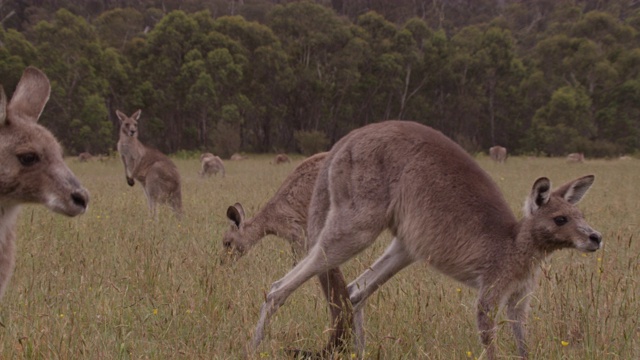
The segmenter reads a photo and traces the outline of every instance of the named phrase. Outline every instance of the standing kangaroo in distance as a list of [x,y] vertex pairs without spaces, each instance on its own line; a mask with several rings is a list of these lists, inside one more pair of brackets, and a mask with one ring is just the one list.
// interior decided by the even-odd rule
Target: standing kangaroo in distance
[[[294,257],[299,261],[307,252],[306,235],[308,211],[316,179],[321,166],[329,153],[324,152],[310,157],[297,166],[293,171],[284,181],[276,193],[263,208],[250,219],[245,220],[245,211],[239,202],[227,209],[227,216],[231,222],[231,228],[223,235],[223,245],[227,251],[223,256],[223,262],[228,257],[236,259],[242,256],[259,241],[267,235],[275,235],[286,239],[291,245]],[[351,309],[348,303],[348,296],[345,279],[340,269],[336,267],[318,275],[321,287],[329,304],[334,331],[321,355],[327,355],[338,349],[343,348],[349,329],[349,324],[351,320]],[[299,355],[304,354],[308,356],[312,354],[295,351]]]
[[529,309],[529,299],[536,286],[541,262],[553,251],[564,248],[575,248],[584,252],[595,251],[601,247],[602,235],[590,227],[575,204],[579,202],[593,183],[594,176],[588,175],[569,182],[552,191],[550,181],[544,177],[536,180],[525,203],[523,220],[517,221],[497,186],[490,177],[461,147],[439,132],[418,123],[402,121],[388,121],[369,125],[353,131],[334,145],[319,174],[310,205],[308,226],[310,249],[308,255],[285,276],[273,284],[261,309],[261,315],[248,350],[253,354],[264,336],[264,329],[270,318],[292,292],[311,277],[341,265],[372,244],[383,230],[389,228],[394,238],[384,254],[348,287],[354,314],[354,326],[358,357],[364,354],[363,310],[367,297],[398,272],[418,260],[424,260],[441,272],[478,290],[477,324],[488,359],[496,359],[495,333],[497,311],[505,304],[515,336],[520,357],[528,358],[525,323]]
[[64,162],[62,148],[52,134],[37,122],[49,98],[50,92],[50,83],[45,74],[33,67],[28,67],[24,72],[8,105],[4,90],[0,86],[0,275],[0,297],[3,295],[14,270],[16,250],[16,241],[15,228],[20,205],[24,203],[38,203],[43,204],[52,211],[69,216],[76,216],[85,213],[89,200],[89,194]]
[[138,122],[142,110],[137,110],[130,118],[120,111],[116,110],[116,114],[120,121],[120,133],[117,147],[124,165],[126,181],[132,187],[137,179],[142,185],[148,202],[149,209],[152,216],[156,216],[156,209],[157,203],[167,203],[173,210],[176,216],[180,217],[182,213],[181,184],[180,175],[176,166],[166,155],[155,149],[143,145],[138,139]]
[[494,146],[489,149],[490,158],[496,162],[500,163],[504,163],[506,161],[507,157],[507,150],[505,147],[499,146]]

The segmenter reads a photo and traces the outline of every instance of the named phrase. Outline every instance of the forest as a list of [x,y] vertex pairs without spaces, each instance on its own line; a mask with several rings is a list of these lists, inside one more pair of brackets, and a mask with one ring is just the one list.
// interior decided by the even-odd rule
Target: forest
[[559,156],[582,151],[589,157],[613,157],[640,152],[640,0],[324,0],[312,1],[261,0],[90,0],[0,0],[0,80],[9,97],[25,66],[33,65],[43,70],[52,82],[52,94],[41,120],[60,140],[69,156],[84,151],[103,154],[115,152],[118,128],[117,109],[129,114],[142,108],[140,140],[167,153],[211,151],[225,158],[236,152],[297,152],[309,154],[326,149],[352,129],[386,119],[409,119],[437,128],[474,154],[497,144],[507,147],[512,154]]

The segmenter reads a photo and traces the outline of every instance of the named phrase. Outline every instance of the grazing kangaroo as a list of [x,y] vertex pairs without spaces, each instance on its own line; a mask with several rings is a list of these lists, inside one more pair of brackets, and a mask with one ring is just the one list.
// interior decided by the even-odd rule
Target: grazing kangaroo
[[291,162],[290,158],[285,154],[277,154],[272,163],[272,164],[279,165],[277,164],[289,163]]
[[503,163],[506,161],[507,155],[507,150],[505,147],[499,146],[494,146],[489,149],[489,151],[491,159],[499,163]]
[[38,203],[43,204],[52,211],[69,216],[76,216],[85,213],[89,200],[89,194],[70,170],[63,160],[61,147],[52,134],[37,122],[49,98],[50,92],[50,84],[45,74],[33,67],[28,67],[24,72],[8,105],[4,90],[0,86],[0,270],[0,298],[3,294],[14,271],[16,247],[15,228],[20,205],[24,203]]
[[143,145],[138,139],[138,122],[142,110],[136,111],[130,118],[117,109],[116,114],[120,121],[120,133],[117,147],[125,168],[125,174],[128,185],[134,186],[136,180],[142,184],[148,203],[151,215],[156,217],[156,209],[157,203],[167,203],[179,218],[182,212],[181,186],[180,175],[176,166],[166,155],[155,149]]
[[[245,220],[245,211],[239,202],[227,209],[227,216],[231,222],[231,228],[224,234],[223,243],[228,253],[222,258],[230,257],[237,259],[243,255],[266,235],[274,235],[279,236],[290,242],[295,259],[300,260],[307,252],[306,235],[308,209],[318,172],[328,153],[324,152],[310,157],[297,166],[294,170],[284,181],[276,193],[268,202],[253,218]],[[345,279],[340,269],[336,267],[318,275],[321,287],[330,307],[333,331],[331,338],[321,354],[326,355],[337,349],[343,348],[348,332],[351,314]]]
[[495,333],[497,312],[504,304],[512,326],[520,356],[527,359],[525,323],[529,309],[529,299],[536,286],[541,262],[554,251],[563,248],[575,248],[584,252],[595,251],[601,247],[602,235],[590,227],[575,204],[579,202],[593,183],[595,177],[590,175],[579,178],[552,190],[550,181],[544,177],[536,180],[525,203],[523,220],[517,221],[496,184],[463,149],[438,131],[414,122],[388,121],[369,125],[353,131],[334,145],[320,171],[310,205],[308,225],[310,249],[307,256],[286,275],[273,284],[261,309],[261,315],[249,347],[249,353],[255,352],[264,335],[264,329],[270,318],[292,292],[311,277],[339,266],[372,244],[383,230],[389,228],[394,238],[384,254],[348,287],[354,314],[354,326],[358,356],[364,353],[363,309],[367,298],[378,288],[398,272],[418,260],[424,260],[441,272],[478,290],[477,321],[481,339],[489,359],[496,359]]
[[214,175],[215,177],[219,171],[222,173],[222,177],[225,177],[225,170],[223,162],[221,158],[210,153],[203,153],[200,158],[201,162],[201,171],[198,173],[201,177]]
[[86,162],[90,161],[93,157],[90,153],[86,152],[83,152],[79,154],[77,158],[79,162]]
[[574,163],[583,163],[585,159],[583,153],[570,153],[567,157],[567,162]]

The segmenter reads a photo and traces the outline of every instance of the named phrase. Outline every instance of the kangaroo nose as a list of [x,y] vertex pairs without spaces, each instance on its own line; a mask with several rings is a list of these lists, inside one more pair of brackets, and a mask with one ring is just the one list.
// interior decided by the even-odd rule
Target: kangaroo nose
[[593,242],[597,244],[600,244],[602,240],[602,235],[599,233],[596,232],[589,235],[589,239]]
[[71,197],[74,204],[86,210],[89,199],[88,193],[83,189],[84,190],[74,191],[71,195]]

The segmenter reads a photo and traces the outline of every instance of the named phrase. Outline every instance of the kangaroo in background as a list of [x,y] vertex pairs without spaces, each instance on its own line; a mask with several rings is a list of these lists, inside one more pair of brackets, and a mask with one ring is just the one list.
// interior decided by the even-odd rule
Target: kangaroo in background
[[0,297],[3,295],[14,270],[16,250],[16,239],[15,228],[20,205],[24,203],[40,203],[55,212],[70,216],[76,216],[84,213],[88,206],[89,194],[66,165],[62,156],[62,148],[52,134],[37,122],[49,98],[50,92],[50,83],[45,74],[33,67],[28,67],[24,72],[8,105],[4,89],[0,88]]
[[130,118],[120,111],[116,110],[116,114],[120,121],[120,130],[117,148],[125,168],[125,174],[128,185],[133,186],[136,180],[141,183],[145,193],[151,215],[157,216],[156,207],[158,203],[167,203],[179,218],[182,213],[181,184],[180,175],[176,166],[166,155],[155,149],[143,145],[138,139],[138,122],[142,110],[137,110]]
[[[291,245],[294,257],[298,262],[307,252],[306,231],[309,205],[318,173],[328,153],[324,152],[308,158],[298,165],[284,181],[273,197],[251,219],[245,219],[245,212],[243,207],[239,202],[229,207],[227,211],[227,216],[231,222],[230,229],[223,235],[223,246],[227,250],[223,257],[223,262],[228,258],[236,259],[244,255],[256,244],[267,235],[276,235],[288,241]],[[333,329],[331,337],[327,345],[322,351],[321,355],[327,355],[344,347],[352,318],[344,276],[339,268],[335,268],[318,275],[320,285],[329,304]],[[296,355],[311,356],[312,354],[306,351],[293,351]]]
[[489,152],[491,159],[499,163],[503,163],[506,161],[507,157],[507,150],[505,147],[499,146],[494,146],[489,149]]
[[218,172],[222,172],[222,177],[225,177],[225,171],[224,164],[221,158],[211,153],[204,153],[200,156],[201,166],[201,170],[198,174],[202,177],[206,176],[210,177],[212,175],[217,176]]
[[512,326],[520,356],[527,359],[526,332],[525,323],[528,315],[530,295],[536,287],[541,262],[555,250],[571,247],[587,253],[601,248],[602,236],[588,225],[576,205],[593,184],[594,176],[590,175],[573,180],[552,191],[549,179],[543,177],[536,180],[525,203],[523,220],[518,221],[490,176],[458,145],[438,131],[417,123],[402,121],[386,121],[365,126],[351,132],[334,145],[320,171],[310,205],[308,225],[310,249],[307,256],[282,278],[273,284],[262,305],[260,317],[248,349],[253,355],[264,336],[264,330],[272,316],[294,290],[312,277],[339,266],[372,244],[384,229],[389,229],[394,238],[382,256],[361,275],[347,286],[354,313],[354,326],[358,357],[364,355],[364,305],[371,294],[394,275],[416,261],[423,260],[441,272],[478,290],[477,325],[488,359],[496,359],[496,315],[504,304]]

